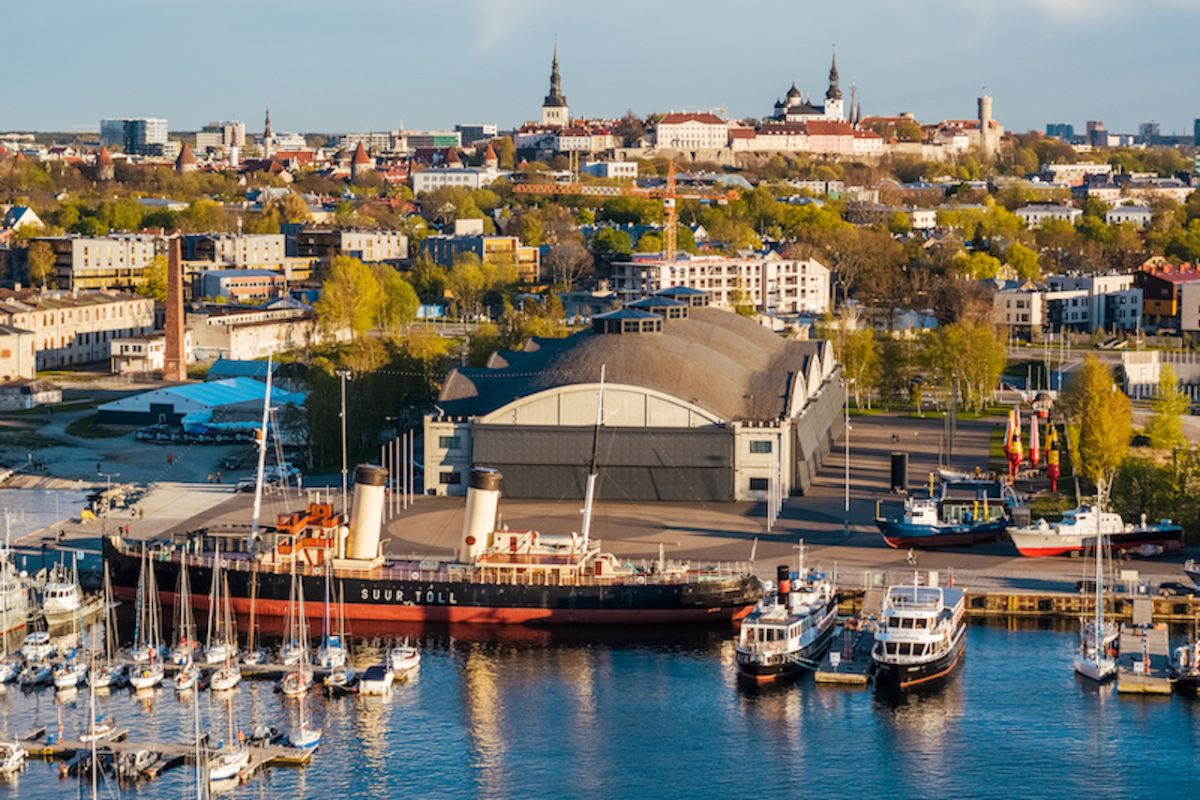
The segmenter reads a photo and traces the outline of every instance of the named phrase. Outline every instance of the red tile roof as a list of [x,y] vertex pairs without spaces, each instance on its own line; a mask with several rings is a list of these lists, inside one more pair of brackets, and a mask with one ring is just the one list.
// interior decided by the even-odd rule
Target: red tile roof
[[705,124],[716,125],[726,125],[725,121],[716,115],[709,112],[697,113],[683,112],[685,113],[670,113],[663,117],[658,124],[679,124],[691,121],[697,121]]
[[362,141],[359,141],[352,158],[353,164],[370,164],[370,159],[366,149]]
[[850,124],[843,122],[819,120],[812,120],[803,123],[806,128],[809,135],[834,136],[854,136],[854,130]]

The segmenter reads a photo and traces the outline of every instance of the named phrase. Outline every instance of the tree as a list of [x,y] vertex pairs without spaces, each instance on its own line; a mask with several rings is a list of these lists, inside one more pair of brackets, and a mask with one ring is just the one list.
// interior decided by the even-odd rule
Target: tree
[[1160,369],[1157,396],[1152,405],[1152,414],[1146,426],[1146,432],[1152,447],[1163,449],[1173,449],[1187,445],[1187,441],[1182,428],[1182,415],[1186,413],[1190,405],[1189,398],[1179,387],[1175,372],[1171,364],[1163,364]]
[[142,282],[135,288],[138,294],[152,298],[159,302],[166,302],[168,283],[168,265],[167,258],[162,255],[156,255],[143,271]]
[[889,216],[887,222],[887,227],[890,233],[894,235],[905,235],[911,232],[911,223],[908,214],[902,211],[896,211]]
[[332,330],[349,328],[355,337],[365,334],[376,322],[383,300],[383,293],[379,283],[369,267],[360,260],[346,256],[335,256],[331,263],[329,275],[323,283],[320,296],[314,305],[318,321],[324,328]]
[[996,277],[999,273],[1001,265],[999,260],[985,252],[977,251],[968,254],[964,254],[957,260],[956,269],[962,276],[975,280],[979,280]]
[[511,137],[499,137],[492,142],[498,161],[498,168],[506,170],[512,170],[515,165],[515,147]]
[[993,391],[998,383],[1006,362],[1006,348],[1003,338],[997,334],[995,327],[985,322],[967,320],[943,326],[927,338],[922,356],[934,380],[949,392],[956,384],[964,406],[975,411],[982,411],[991,399]]
[[1117,468],[1127,452],[1132,430],[1132,414],[1130,400],[1115,386],[1110,369],[1090,354],[1082,365],[1073,372],[1061,397],[1060,407],[1068,423],[1068,440],[1077,473],[1097,485],[1101,480],[1110,483]]
[[380,264],[372,268],[379,283],[382,298],[376,322],[386,336],[396,336],[415,319],[420,305],[420,301],[414,288],[390,265]]
[[473,314],[478,312],[478,308],[488,287],[488,281],[478,257],[472,253],[463,253],[456,258],[446,277],[446,289],[456,300],[460,313]]
[[1041,277],[1041,271],[1037,254],[1034,250],[1019,242],[1014,242],[1005,253],[1005,260],[1021,279],[1035,280]]
[[53,273],[56,257],[50,244],[44,241],[35,241],[28,247],[27,256],[28,277],[31,283],[40,284],[43,288],[47,287],[50,277]]
[[412,269],[408,274],[408,278],[421,300],[428,303],[441,303],[445,302],[447,273],[445,268],[425,258],[417,258],[414,263]]
[[630,235],[624,230],[608,227],[604,227],[597,231],[591,238],[591,247],[595,253],[612,253],[620,255],[627,255],[632,252],[633,244]]
[[661,252],[663,249],[663,243],[661,235],[653,231],[647,231],[640,236],[635,247],[635,252],[646,253]]
[[845,376],[851,381],[851,387],[857,407],[862,407],[864,397],[869,398],[876,386],[880,375],[879,357],[874,329],[869,323],[863,327],[843,333],[839,359],[843,364]]
[[549,271],[553,283],[567,291],[571,291],[577,282],[590,276],[594,270],[594,261],[592,256],[579,238],[551,245],[544,258],[544,262]]

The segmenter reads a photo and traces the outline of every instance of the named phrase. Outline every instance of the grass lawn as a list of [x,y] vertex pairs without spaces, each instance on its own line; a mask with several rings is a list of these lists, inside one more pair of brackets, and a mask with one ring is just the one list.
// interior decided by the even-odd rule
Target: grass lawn
[[135,430],[137,426],[119,426],[103,425],[98,422],[98,414],[92,414],[73,421],[66,426],[65,432],[70,435],[87,439],[102,439],[119,437]]

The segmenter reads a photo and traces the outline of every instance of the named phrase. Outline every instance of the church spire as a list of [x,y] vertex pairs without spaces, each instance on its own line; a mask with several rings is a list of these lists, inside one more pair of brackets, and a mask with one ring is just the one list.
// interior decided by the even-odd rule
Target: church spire
[[555,43],[553,52],[552,69],[550,79],[550,90],[547,99],[548,105],[551,98],[566,100],[562,97],[561,86],[561,82],[557,49],[557,44]]
[[272,136],[272,132],[271,128],[269,106],[266,107],[264,126],[264,134],[263,132],[264,139]]
[[839,86],[839,75],[836,58],[836,49],[834,49],[829,74],[829,87],[826,93],[826,100],[842,99],[842,93]]

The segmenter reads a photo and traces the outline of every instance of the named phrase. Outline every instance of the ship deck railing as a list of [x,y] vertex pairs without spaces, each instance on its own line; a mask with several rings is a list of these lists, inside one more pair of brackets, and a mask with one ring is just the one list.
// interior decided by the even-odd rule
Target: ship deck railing
[[[668,564],[666,571],[653,571],[650,560],[634,565],[637,569],[634,573],[609,576],[597,576],[590,574],[564,575],[553,581],[546,580],[549,570],[562,570],[562,564],[545,565],[546,569],[537,569],[538,564],[493,565],[473,567],[445,563],[437,569],[423,569],[419,565],[423,559],[413,558],[413,567],[381,566],[363,570],[335,568],[335,577],[370,580],[404,580],[421,582],[452,581],[529,586],[554,585],[593,586],[641,585],[649,583],[672,585],[698,584],[750,575],[754,566],[748,562],[717,562],[689,569],[670,569],[676,564]],[[220,561],[222,570],[289,575],[293,572],[291,564],[272,564],[254,561],[250,556],[222,557]],[[153,555],[159,560],[181,559],[188,564],[212,567],[213,555],[200,555],[162,549]],[[301,574],[320,574],[305,565]],[[141,555],[136,549],[125,547],[127,555]]]

